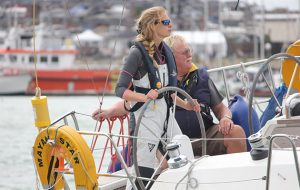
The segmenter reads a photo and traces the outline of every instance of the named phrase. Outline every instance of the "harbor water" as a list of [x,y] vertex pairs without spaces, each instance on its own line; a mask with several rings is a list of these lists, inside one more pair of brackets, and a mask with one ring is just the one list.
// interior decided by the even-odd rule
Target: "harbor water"
[[[0,96],[0,109],[1,113],[0,118],[0,190],[29,190],[36,189],[36,177],[32,155],[32,148],[37,134],[37,130],[34,125],[34,117],[31,102],[31,96]],[[70,111],[75,111],[84,114],[90,115],[99,105],[99,100],[97,96],[48,96],[48,107],[50,114],[51,121],[54,121]],[[77,118],[79,125],[85,129],[94,130],[96,123],[91,117],[83,115]],[[103,108],[108,107],[119,99],[115,97],[104,97]]]

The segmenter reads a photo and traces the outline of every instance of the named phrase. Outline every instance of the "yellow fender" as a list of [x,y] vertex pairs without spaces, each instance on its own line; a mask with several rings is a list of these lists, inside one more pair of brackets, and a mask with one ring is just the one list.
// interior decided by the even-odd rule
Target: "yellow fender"
[[82,190],[84,189],[89,190],[93,190],[98,189],[98,184],[95,165],[93,157],[91,152],[86,142],[79,133],[76,132],[76,130],[68,126],[56,127],[58,126],[54,126],[43,130],[38,134],[34,144],[33,149],[34,160],[39,177],[41,182],[44,189],[52,187],[55,183],[55,189],[62,189],[64,184],[62,176],[56,171],[58,167],[58,156],[64,156],[64,160],[71,163],[73,169],[76,188]]
[[[286,85],[288,86],[290,85],[290,81],[292,77],[294,71],[295,65],[296,67],[296,62],[290,59],[287,59],[283,62],[282,67],[282,78]],[[287,50],[287,53],[292,55],[295,56],[300,56],[300,39],[289,46]],[[300,81],[299,66],[296,71],[296,74],[294,80],[292,84],[292,88],[298,91],[299,93],[300,89]]]

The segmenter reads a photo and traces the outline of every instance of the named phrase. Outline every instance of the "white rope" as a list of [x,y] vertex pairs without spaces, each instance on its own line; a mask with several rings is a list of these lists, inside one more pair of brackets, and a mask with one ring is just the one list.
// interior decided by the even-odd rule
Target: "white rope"
[[[247,100],[249,100],[250,92],[251,94],[251,89],[249,77],[246,71],[246,69],[244,63],[240,63],[241,65],[242,71],[238,71],[236,75],[238,79],[242,82],[243,86],[242,88],[244,91],[245,96]],[[258,109],[262,114],[263,112],[263,111],[256,99],[254,99],[254,103],[255,103]]]
[[37,170],[34,160],[34,151],[32,147],[32,149],[31,154],[34,167],[35,175],[35,179],[36,185],[35,183],[36,186],[35,187],[36,189],[40,189],[40,185],[39,181],[40,181],[38,173],[37,175]]
[[87,170],[84,165],[81,158],[80,154],[76,151],[72,157],[76,154],[77,154],[81,163],[83,169],[85,173],[88,177],[88,178],[90,181],[91,182],[95,184],[96,185],[95,181],[93,181],[91,177],[87,171]]

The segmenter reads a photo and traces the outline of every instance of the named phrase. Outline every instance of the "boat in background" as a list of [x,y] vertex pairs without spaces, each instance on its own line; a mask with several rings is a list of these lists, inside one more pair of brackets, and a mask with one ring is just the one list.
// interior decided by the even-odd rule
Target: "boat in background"
[[[43,93],[48,94],[62,95],[67,94],[71,95],[80,94],[80,95],[85,94],[94,94],[99,91],[104,92],[110,94],[112,88],[111,77],[107,78],[110,74],[110,71],[106,70],[95,70],[73,69],[66,69],[62,70],[38,70],[38,83],[39,87],[43,89]],[[35,92],[36,85],[33,77],[28,87],[27,93],[32,94]],[[105,84],[107,79],[107,86]]]
[[[76,48],[68,32],[62,28],[48,28],[43,24],[39,24],[36,28],[35,42],[33,42],[33,36],[28,29],[17,27],[11,28],[4,40],[4,44],[0,46],[0,67],[7,70],[13,70],[16,74],[12,76],[4,75],[0,78],[5,78],[0,84],[1,94],[9,94],[15,91],[12,86],[18,86],[18,93],[29,94],[34,94],[36,85],[35,80],[35,74],[34,70],[36,70],[40,82],[37,84],[48,94],[66,94],[70,95],[74,94],[89,94],[99,92],[106,92],[110,93],[112,88],[110,82],[112,80],[107,80],[108,84],[105,86],[106,80],[110,73],[109,71],[101,69],[87,69],[75,64],[75,59],[79,52]],[[30,75],[32,80],[23,80],[23,87],[11,79],[21,79],[26,75]],[[24,83],[27,83],[26,87],[24,89]],[[21,75],[18,73],[24,73]]]
[[31,80],[31,74],[27,72],[21,72],[17,69],[1,69],[0,72],[0,94],[6,95],[10,94],[11,96],[12,94],[15,95],[23,94],[26,92],[28,85],[28,84]]

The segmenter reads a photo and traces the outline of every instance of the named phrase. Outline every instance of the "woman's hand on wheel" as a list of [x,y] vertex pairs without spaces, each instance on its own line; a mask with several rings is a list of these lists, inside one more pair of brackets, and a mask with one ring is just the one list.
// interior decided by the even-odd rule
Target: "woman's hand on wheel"
[[146,94],[148,95],[146,95],[148,99],[154,100],[157,99],[158,95],[158,93],[157,89],[152,89]]

